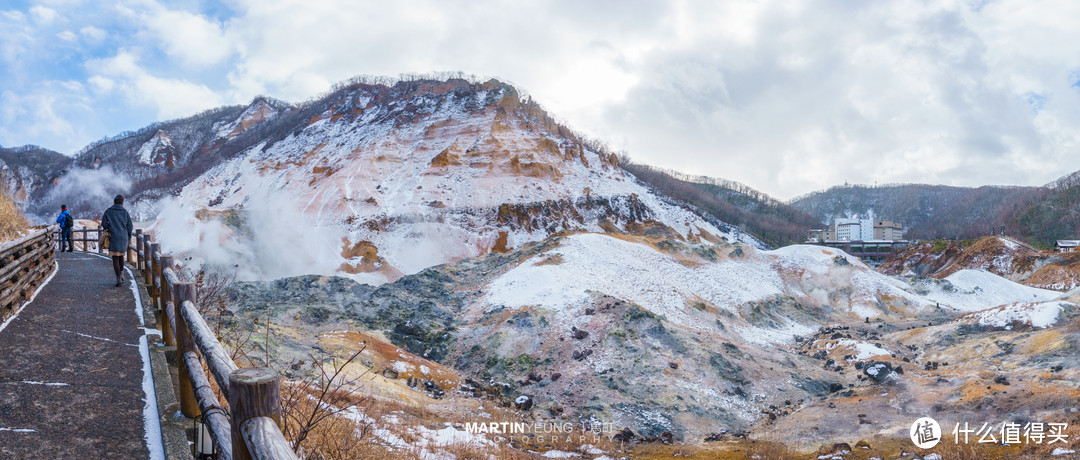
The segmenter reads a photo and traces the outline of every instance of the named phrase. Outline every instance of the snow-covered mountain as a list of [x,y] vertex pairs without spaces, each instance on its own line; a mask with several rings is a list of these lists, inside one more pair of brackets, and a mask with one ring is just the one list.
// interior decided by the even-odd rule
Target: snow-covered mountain
[[[402,82],[394,86],[353,84],[303,110],[303,117],[285,136],[267,139],[214,166],[182,187],[176,201],[183,209],[217,216],[241,209],[242,228],[217,227],[213,231],[224,243],[214,249],[265,255],[266,251],[295,252],[288,261],[262,263],[267,275],[346,274],[363,281],[380,283],[435,265],[487,253],[505,251],[567,230],[665,235],[693,241],[737,241],[761,247],[757,239],[721,222],[709,220],[655,193],[618,166],[618,157],[593,149],[510,86],[496,81],[481,83],[453,80]],[[261,122],[273,115],[272,109],[249,107],[236,122],[214,126],[220,139],[226,138],[249,121]],[[180,252],[199,246],[205,239],[183,238],[186,231],[179,227],[170,240]],[[172,221],[185,213],[165,213],[159,228],[168,234]],[[237,248],[226,241],[250,234],[255,244]],[[147,142],[162,145],[157,137]]]
[[758,239],[704,211],[662,195],[619,166],[619,158],[583,140],[511,86],[495,80],[480,82],[453,79],[401,81],[391,85],[352,82],[317,100],[296,106],[261,96],[247,106],[222,107],[185,119],[159,123],[92,144],[55,171],[28,172],[24,167],[11,184],[33,183],[20,195],[29,211],[43,221],[61,204],[67,204],[79,217],[94,218],[111,202],[111,195],[124,192],[136,220],[158,220],[152,230],[162,232],[167,249],[208,261],[246,266],[248,278],[268,278],[312,273],[345,275],[376,284],[434,265],[487,253],[505,251],[568,230],[644,234],[698,241],[730,241],[765,247]]

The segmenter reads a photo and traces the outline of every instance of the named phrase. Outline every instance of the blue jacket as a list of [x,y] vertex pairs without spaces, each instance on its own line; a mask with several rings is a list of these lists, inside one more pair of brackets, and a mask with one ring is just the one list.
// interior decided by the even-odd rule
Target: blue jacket
[[109,243],[110,251],[116,251],[111,248],[122,248],[117,251],[126,251],[128,247],[133,225],[128,212],[122,205],[115,204],[104,212],[101,222],[102,227],[110,232],[110,239]]
[[67,210],[63,210],[59,215],[56,221],[60,226],[61,229],[65,228],[64,226],[65,218],[69,213],[69,211]]

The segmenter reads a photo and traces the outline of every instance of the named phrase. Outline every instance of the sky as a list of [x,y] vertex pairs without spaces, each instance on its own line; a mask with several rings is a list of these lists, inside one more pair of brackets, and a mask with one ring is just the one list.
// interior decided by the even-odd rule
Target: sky
[[1009,1],[692,1],[266,0],[98,0],[17,0],[0,3],[0,146],[34,144],[72,155],[92,141],[223,105],[246,104],[259,94],[298,103],[322,95],[336,83],[358,75],[386,76],[451,70],[513,83],[571,127],[645,164],[738,181],[782,199],[841,184],[930,183],[956,185],[1043,185],[1080,167],[1080,2],[1027,0]]

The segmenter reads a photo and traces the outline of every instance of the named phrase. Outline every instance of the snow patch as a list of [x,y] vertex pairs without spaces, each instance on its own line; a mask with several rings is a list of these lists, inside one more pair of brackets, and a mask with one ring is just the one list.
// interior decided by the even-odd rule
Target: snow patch
[[958,271],[945,278],[955,289],[933,289],[925,296],[930,299],[945,304],[962,311],[978,311],[1010,303],[1021,302],[1044,302],[1059,298],[1063,294],[1056,291],[1029,287],[1009,280],[987,271],[966,269]]
[[1002,306],[992,309],[979,312],[974,315],[978,323],[985,326],[1008,328],[1014,323],[1026,324],[1038,328],[1044,328],[1054,325],[1065,306],[1076,306],[1068,302],[1058,301],[1037,303],[1016,303]]

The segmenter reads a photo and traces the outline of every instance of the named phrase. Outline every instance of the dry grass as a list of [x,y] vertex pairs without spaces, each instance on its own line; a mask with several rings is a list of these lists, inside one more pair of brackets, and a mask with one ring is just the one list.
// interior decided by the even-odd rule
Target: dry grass
[[21,235],[29,226],[29,224],[16,205],[13,199],[4,191],[0,189],[0,241],[5,241],[13,239]]

